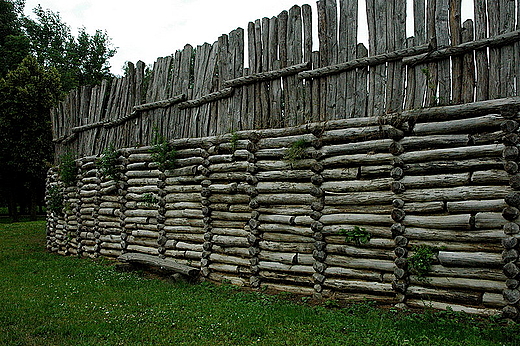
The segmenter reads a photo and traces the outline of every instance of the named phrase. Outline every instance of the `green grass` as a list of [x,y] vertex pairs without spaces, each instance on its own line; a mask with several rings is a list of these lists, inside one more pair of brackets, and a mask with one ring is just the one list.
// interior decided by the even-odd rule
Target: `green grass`
[[245,292],[228,285],[173,283],[137,273],[117,273],[110,262],[59,256],[44,251],[44,223],[40,221],[0,225],[0,345],[230,345],[501,345],[520,345],[518,326],[488,319],[479,319],[459,313],[426,311],[425,313],[401,312],[391,309],[379,309],[369,302],[331,309],[325,307],[294,303],[286,299],[289,294],[275,296],[257,292]]

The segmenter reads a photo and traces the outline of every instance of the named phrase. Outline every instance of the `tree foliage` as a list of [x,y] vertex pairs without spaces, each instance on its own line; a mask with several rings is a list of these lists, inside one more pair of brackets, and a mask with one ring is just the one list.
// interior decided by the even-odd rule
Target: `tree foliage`
[[56,69],[42,67],[33,56],[28,56],[22,62],[17,69],[9,72],[6,77],[0,79],[0,133],[3,133],[0,137],[0,174],[3,183],[1,187],[7,195],[26,189],[33,193],[41,191],[44,184],[46,172],[52,162],[53,154],[52,136],[50,122],[50,109],[58,100],[61,94],[60,76]]
[[24,3],[20,0],[16,1],[0,0],[0,58],[0,77],[6,75],[8,71],[14,69],[23,59],[29,52],[30,46],[29,40],[23,31],[23,24],[21,18],[21,13],[23,10]]
[[109,60],[115,53],[115,49],[111,48],[110,39],[105,32],[98,30],[92,35],[86,32],[86,28],[80,28],[77,38],[73,36],[69,26],[63,23],[59,14],[48,10],[43,10],[40,5],[33,10],[37,19],[24,18],[24,24],[31,46],[31,50],[36,56],[40,64],[55,67],[60,73],[64,90],[67,91],[81,85],[89,85],[98,84],[102,79],[111,78]]
[[0,134],[0,197],[7,200],[11,215],[15,216],[16,204],[27,198],[24,193],[30,194],[33,204],[37,194],[43,191],[46,173],[53,160],[53,149],[50,119],[50,110],[65,92],[82,85],[94,85],[111,76],[108,61],[115,53],[108,36],[105,32],[98,30],[92,35],[88,33],[85,28],[80,28],[77,36],[72,35],[70,27],[63,22],[59,14],[39,6],[34,9],[35,19],[28,18],[23,15],[25,0],[0,0]]

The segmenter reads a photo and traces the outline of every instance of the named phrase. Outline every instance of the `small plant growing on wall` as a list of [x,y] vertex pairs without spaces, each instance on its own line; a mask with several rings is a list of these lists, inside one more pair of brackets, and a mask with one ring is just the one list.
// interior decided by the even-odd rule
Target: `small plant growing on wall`
[[101,157],[96,161],[97,165],[103,176],[108,177],[118,182],[120,176],[119,159],[120,154],[118,150],[111,146],[105,149]]
[[56,214],[61,215],[63,211],[64,205],[64,199],[63,195],[62,190],[59,186],[53,186],[49,188],[47,195],[47,209],[53,213]]
[[74,160],[74,156],[71,152],[67,152],[61,156],[60,160],[61,162],[59,168],[59,173],[60,179],[66,186],[70,186],[74,184],[76,180],[77,169],[76,164]]
[[231,131],[231,137],[229,141],[231,145],[232,150],[235,151],[237,148],[238,144],[239,136],[235,131]]
[[343,236],[345,236],[345,241],[349,243],[355,243],[356,245],[360,245],[365,244],[369,242],[371,238],[371,234],[363,228],[358,226],[354,226],[353,229],[349,230],[344,229],[340,229],[338,233]]
[[431,267],[437,252],[437,251],[434,247],[427,245],[420,245],[413,248],[414,254],[407,259],[408,266],[411,273],[417,275],[420,280],[425,280],[427,274],[431,271]]
[[153,142],[152,148],[150,150],[152,157],[153,161],[157,163],[160,170],[164,171],[173,169],[175,166],[175,158],[177,153],[175,148],[167,141],[165,137],[156,132]]
[[303,159],[305,156],[306,150],[309,146],[310,148],[310,143],[304,139],[300,139],[292,143],[292,145],[286,150],[284,158],[286,160],[293,162]]
[[147,193],[143,196],[142,201],[143,202],[144,202],[147,207],[153,207],[158,201],[158,200],[155,195],[154,195],[151,193]]

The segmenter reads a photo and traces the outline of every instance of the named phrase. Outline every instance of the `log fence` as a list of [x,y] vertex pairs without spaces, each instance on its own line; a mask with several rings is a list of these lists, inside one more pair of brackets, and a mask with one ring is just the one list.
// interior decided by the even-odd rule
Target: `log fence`
[[[62,191],[63,209],[48,211],[47,249],[65,255],[141,258],[159,263],[174,263],[197,270],[202,278],[256,288],[267,288],[332,299],[360,300],[367,298],[401,306],[447,308],[485,315],[501,313],[508,318],[520,318],[518,221],[520,205],[519,150],[519,38],[518,1],[474,1],[475,20],[460,21],[461,1],[419,0],[413,2],[414,37],[406,38],[406,0],[367,1],[368,47],[357,41],[358,19],[357,1],[320,0],[317,7],[318,51],[313,51],[311,6],[294,6],[274,17],[249,22],[247,32],[239,28],[212,44],[185,47],[171,56],[159,58],[150,71],[142,62],[130,64],[124,77],[72,91],[51,115],[57,158],[68,151],[76,154],[76,185],[62,186],[58,167],[48,170],[47,191]],[[152,154],[154,141],[162,137],[177,151],[173,169],[162,166]],[[108,147],[118,152],[117,176],[107,176],[97,163]],[[431,267],[424,273],[413,267],[412,259],[424,248],[431,252]],[[344,234],[354,230],[368,232],[367,242],[354,241]]]
[[[199,270],[203,278],[255,288],[267,288],[332,299],[360,300],[365,298],[412,307],[430,306],[442,309],[451,308],[485,315],[501,313],[510,318],[518,318],[518,281],[519,275],[518,236],[519,199],[518,158],[520,98],[515,97],[474,103],[412,110],[396,114],[321,122],[280,129],[249,130],[218,136],[179,139],[171,141],[177,152],[174,169],[163,169],[153,158],[150,146],[119,149],[119,180],[105,177],[97,166],[95,155],[76,160],[78,171],[76,186],[63,187],[56,168],[49,170],[48,188],[57,187],[63,191],[64,209],[48,214],[48,249],[66,255],[118,257],[122,254],[140,254],[169,260]],[[409,262],[420,247],[427,247],[433,252],[431,269],[424,275],[419,275]],[[371,235],[366,243],[348,240],[344,233],[357,228],[365,230]]]
[[310,5],[296,6],[273,17],[250,22],[246,31],[240,28],[219,37],[216,42],[195,47],[188,45],[170,56],[158,58],[151,70],[141,62],[128,64],[125,76],[90,87],[83,87],[73,91],[51,113],[57,158],[68,150],[81,157],[101,154],[105,148],[150,145],[157,133],[170,140],[181,138],[220,135],[235,131],[295,126],[307,123],[340,119],[377,116],[439,105],[448,105],[518,96],[518,52],[520,32],[515,8],[520,8],[518,1],[490,2],[474,0],[474,18],[461,22],[461,1],[435,0],[413,2],[413,37],[407,37],[406,0],[381,1],[367,0],[368,47],[358,41],[358,2],[346,0],[322,0],[317,2],[317,44],[313,35],[313,14]]

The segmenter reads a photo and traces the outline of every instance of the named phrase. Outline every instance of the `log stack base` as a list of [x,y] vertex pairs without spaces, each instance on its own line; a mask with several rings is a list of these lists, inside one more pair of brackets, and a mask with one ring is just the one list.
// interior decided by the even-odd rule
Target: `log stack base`
[[[223,136],[173,140],[177,155],[174,169],[160,169],[147,147],[120,149],[118,181],[104,176],[97,166],[97,157],[83,157],[76,161],[78,172],[75,186],[64,187],[56,167],[49,170],[47,181],[48,191],[57,189],[63,193],[64,207],[61,212],[48,210],[46,249],[61,254],[93,257],[148,256],[157,261],[171,261],[199,270],[202,278],[256,288],[264,287],[334,299],[358,300],[366,297],[403,306],[415,307],[425,303],[439,309],[452,308],[479,314],[499,314],[515,319],[520,317],[520,270],[519,247],[520,183],[518,118],[493,112],[457,113],[457,108],[439,107],[420,111],[416,117],[409,114],[326,122],[281,129],[242,131]],[[419,276],[410,266],[410,260],[420,246],[429,246],[434,254],[429,272]],[[351,235],[353,230],[365,230],[370,236],[362,242]]]

